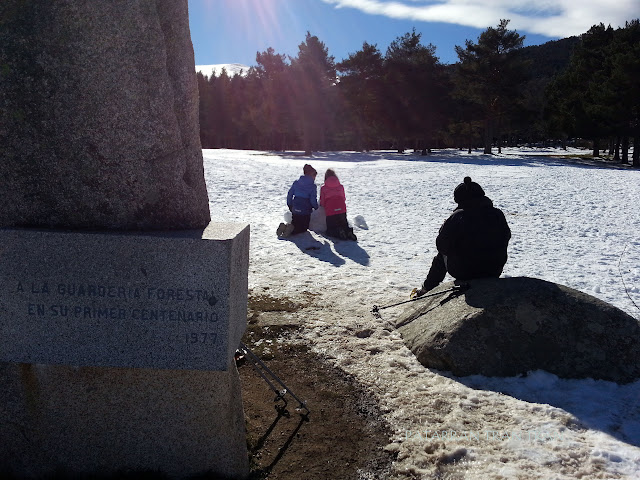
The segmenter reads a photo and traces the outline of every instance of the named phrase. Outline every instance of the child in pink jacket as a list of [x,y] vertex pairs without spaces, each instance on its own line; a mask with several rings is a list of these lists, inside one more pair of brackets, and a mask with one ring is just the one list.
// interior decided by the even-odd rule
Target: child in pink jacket
[[320,205],[324,207],[326,215],[327,235],[343,239],[347,239],[357,241],[357,238],[348,224],[346,214],[346,199],[344,189],[335,173],[332,169],[328,169],[325,174],[325,181],[320,190]]

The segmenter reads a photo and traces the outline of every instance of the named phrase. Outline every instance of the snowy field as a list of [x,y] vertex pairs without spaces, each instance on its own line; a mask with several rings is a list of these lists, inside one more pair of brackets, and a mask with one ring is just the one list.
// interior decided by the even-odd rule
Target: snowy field
[[[440,226],[454,208],[453,190],[467,174],[484,188],[486,193],[505,214],[513,234],[503,276],[529,276],[563,284],[604,300],[639,318],[640,297],[640,171],[627,168],[603,168],[551,156],[566,153],[560,150],[504,150],[502,155],[491,156],[454,150],[436,151],[429,157],[388,152],[362,153],[343,152],[314,154],[313,158],[257,151],[203,150],[212,219],[251,224],[251,247],[249,287],[253,292],[298,299],[305,291],[318,294],[312,307],[290,315],[290,320],[305,327],[300,335],[333,364],[353,376],[375,398],[394,433],[386,448],[399,453],[393,470],[396,478],[535,479],[597,479],[640,478],[640,381],[626,385],[590,380],[564,380],[540,370],[522,378],[456,377],[422,367],[392,327],[393,309],[385,310],[381,321],[369,314],[373,304],[383,305],[406,299],[412,288],[421,286],[435,251],[435,238]],[[286,211],[286,191],[307,162],[317,169],[319,187],[327,168],[334,168],[346,190],[348,215],[360,242],[336,241],[313,231],[283,241],[274,234]],[[356,333],[371,328],[373,335],[361,339]]]

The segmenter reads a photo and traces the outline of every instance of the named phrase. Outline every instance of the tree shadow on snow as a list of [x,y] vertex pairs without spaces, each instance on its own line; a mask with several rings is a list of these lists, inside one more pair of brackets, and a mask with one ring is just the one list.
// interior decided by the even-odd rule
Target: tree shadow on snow
[[321,242],[314,238],[309,231],[300,234],[289,236],[286,240],[290,241],[298,247],[300,251],[314,258],[331,264],[338,267],[343,265],[346,263],[345,259],[337,255],[333,251],[329,242]]
[[[276,154],[285,159],[297,159],[304,158],[309,159],[310,163],[314,161],[329,161],[333,163],[347,162],[351,163],[370,162],[381,160],[389,156],[387,153],[375,153],[339,151],[333,152],[329,151],[323,152],[313,152],[312,156],[306,156],[296,152],[273,152]],[[402,158],[400,154],[395,156],[398,160]]]
[[578,168],[601,168],[630,169],[630,165],[623,165],[610,161],[573,156],[560,149],[551,148],[540,155],[540,149],[530,149],[536,154],[528,153],[526,149],[515,153],[505,149],[504,153],[498,154],[496,148],[493,154],[484,154],[480,149],[469,153],[465,150],[449,149],[433,150],[431,154],[426,155],[408,150],[404,153],[400,153],[390,150],[378,150],[366,152],[344,151],[335,151],[313,152],[312,156],[306,156],[301,152],[271,152],[283,158],[290,159],[308,158],[309,162],[318,161],[326,161],[334,163],[345,162],[353,163],[360,162],[371,162],[383,160],[396,160],[418,162],[450,163],[478,165],[521,166],[539,167],[558,166],[572,166]]
[[[457,377],[448,372],[437,372],[472,389],[495,391],[526,402],[552,406],[563,410],[574,416],[564,422],[567,429],[571,431],[579,431],[585,429],[601,431],[629,445],[640,446],[640,405],[637,400],[640,396],[640,380],[622,385],[608,381],[588,379],[563,379],[544,371],[539,370],[520,377],[488,377],[477,375],[465,377]],[[546,434],[562,439],[562,432],[553,432],[549,430]]]

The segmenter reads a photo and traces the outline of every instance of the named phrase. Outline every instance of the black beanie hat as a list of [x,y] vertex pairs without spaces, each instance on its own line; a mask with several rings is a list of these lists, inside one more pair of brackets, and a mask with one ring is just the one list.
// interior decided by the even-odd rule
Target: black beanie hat
[[305,164],[303,168],[303,171],[304,175],[312,175],[317,174],[316,170],[310,165],[309,164]]
[[485,194],[483,190],[479,184],[472,182],[471,178],[468,176],[464,178],[463,182],[456,187],[454,191],[454,201],[459,204],[475,198],[482,198]]

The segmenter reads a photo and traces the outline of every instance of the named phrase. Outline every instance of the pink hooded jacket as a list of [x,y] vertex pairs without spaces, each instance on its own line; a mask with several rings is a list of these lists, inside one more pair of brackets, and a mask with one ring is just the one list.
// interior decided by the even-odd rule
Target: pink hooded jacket
[[346,213],[346,200],[344,188],[339,181],[338,177],[332,176],[326,179],[320,190],[320,205],[325,208],[326,216],[337,215],[337,214]]

